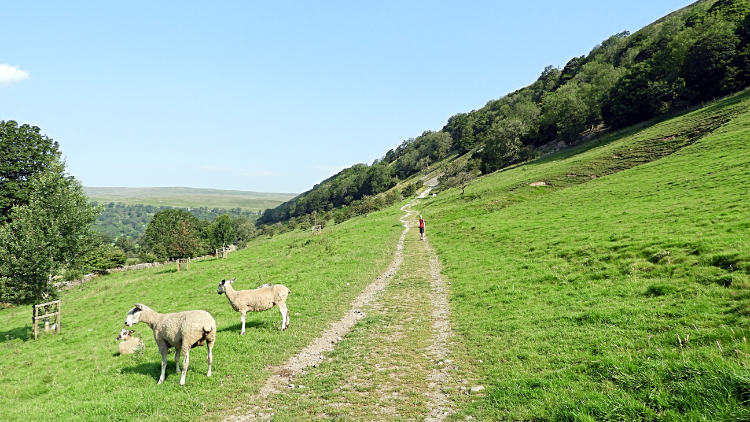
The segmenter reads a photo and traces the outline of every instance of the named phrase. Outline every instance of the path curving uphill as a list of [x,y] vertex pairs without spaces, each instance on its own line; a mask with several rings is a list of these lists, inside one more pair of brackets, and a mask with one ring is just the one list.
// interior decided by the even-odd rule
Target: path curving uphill
[[[352,302],[351,308],[299,353],[280,366],[269,368],[273,373],[257,395],[249,398],[247,407],[235,409],[236,414],[228,417],[224,421],[251,421],[272,420],[276,414],[282,412],[290,419],[324,418],[352,411],[353,417],[371,420],[389,420],[395,417],[440,422],[452,413],[448,396],[444,391],[450,380],[449,340],[452,335],[449,320],[448,289],[440,274],[440,264],[428,241],[418,242],[418,235],[408,236],[418,213],[411,208],[430,193],[428,189],[400,209],[406,213],[400,220],[404,227],[398,242],[394,258],[385,271],[363,290]],[[334,374],[343,381],[336,385],[305,389],[295,388],[295,383],[303,383],[309,377],[321,376],[325,374]],[[351,357],[330,359],[325,355],[339,347],[352,348]],[[361,327],[356,324],[365,317],[384,322]],[[288,397],[293,394],[298,395],[297,405],[289,405]],[[405,398],[418,397],[414,404]],[[315,406],[303,405],[309,401]],[[341,342],[348,333],[345,344]],[[353,396],[350,391],[359,392]]]

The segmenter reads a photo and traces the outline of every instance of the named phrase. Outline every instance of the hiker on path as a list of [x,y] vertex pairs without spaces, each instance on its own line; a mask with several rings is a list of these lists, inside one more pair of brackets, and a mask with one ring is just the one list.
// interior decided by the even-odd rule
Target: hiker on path
[[425,222],[422,216],[423,215],[420,215],[419,224],[420,238],[421,236],[420,240],[424,241],[425,226]]

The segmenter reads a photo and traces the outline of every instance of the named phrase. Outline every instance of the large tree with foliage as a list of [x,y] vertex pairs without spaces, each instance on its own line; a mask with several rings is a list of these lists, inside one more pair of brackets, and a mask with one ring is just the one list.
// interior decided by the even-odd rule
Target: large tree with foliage
[[25,125],[19,126],[16,121],[0,121],[0,223],[8,222],[11,210],[14,205],[23,205],[28,203],[30,194],[29,185],[34,175],[49,169],[60,156],[58,143],[40,133],[40,127]]
[[80,183],[64,171],[64,164],[53,159],[43,170],[29,177],[24,186],[25,204],[15,204],[8,214],[10,222],[0,226],[0,302],[27,303],[53,298],[56,292],[52,285],[53,277],[88,253],[96,243],[96,238],[90,227],[100,210],[90,205]]
[[237,231],[233,223],[231,216],[227,214],[225,214],[216,218],[206,229],[211,248],[214,249],[220,248],[234,243],[237,239]]
[[200,231],[198,227],[199,221],[194,215],[187,211],[180,209],[167,209],[156,213],[147,227],[144,237],[144,242],[158,259],[172,259],[193,257],[200,253],[199,235]]

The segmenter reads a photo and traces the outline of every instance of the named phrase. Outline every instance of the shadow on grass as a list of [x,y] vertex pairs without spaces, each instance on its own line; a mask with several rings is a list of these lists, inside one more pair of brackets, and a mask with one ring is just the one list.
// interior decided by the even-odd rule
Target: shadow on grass
[[[147,375],[151,376],[157,382],[161,374],[161,359],[155,362],[144,362],[139,364],[135,366],[126,367],[122,368],[121,373],[124,374],[130,374],[128,373]],[[172,360],[169,360],[167,367],[167,376],[174,373],[174,364]],[[170,372],[170,364],[172,369]]]
[[177,271],[176,267],[174,268],[164,269],[160,271],[157,271],[156,274],[164,274],[173,273],[177,273]]
[[[218,330],[216,331],[221,332],[235,332],[239,335],[241,331],[242,325],[241,323],[237,323]],[[245,327],[247,332],[249,329],[265,327],[269,324],[264,322],[256,321],[246,321]]]
[[[0,344],[11,340],[20,339],[23,341],[30,340],[30,329],[26,326],[22,326],[18,327],[5,330],[0,330]],[[43,328],[41,331],[44,332]]]

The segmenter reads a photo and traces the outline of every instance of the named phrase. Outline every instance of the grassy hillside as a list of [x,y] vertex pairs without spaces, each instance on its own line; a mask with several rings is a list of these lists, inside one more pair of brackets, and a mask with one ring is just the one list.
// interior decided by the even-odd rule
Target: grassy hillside
[[[487,387],[486,395],[451,396],[458,411],[451,419],[576,421],[605,420],[750,420],[750,345],[750,215],[746,209],[750,193],[750,92],[638,130],[626,131],[480,178],[465,190],[451,189],[425,200],[417,209],[426,217],[428,238],[440,257],[450,288],[454,336],[451,359]],[[0,309],[0,419],[65,420],[174,420],[219,419],[260,388],[269,373],[263,367],[283,361],[298,351],[348,308],[349,301],[390,263],[401,228],[397,218],[403,214],[396,206],[326,228],[326,234],[314,237],[298,231],[251,242],[250,248],[230,255],[230,259],[196,262],[191,271],[176,273],[173,266],[101,277],[65,293],[63,333],[29,341],[29,307]],[[147,341],[145,354],[117,357],[115,337],[129,308],[138,301],[161,311],[204,309],[211,312],[219,323],[213,377],[206,378],[205,348],[193,349],[186,387],[179,387],[172,358],[166,384],[156,385],[161,363],[149,328],[138,324],[136,333]],[[219,280],[237,276],[237,288],[250,288],[267,281],[290,286],[291,330],[279,332],[277,311],[248,315],[248,335],[239,337],[239,316],[215,290]],[[336,356],[350,359],[345,346]]]
[[[745,420],[749,419],[750,349],[746,339],[750,334],[750,216],[748,212],[750,169],[750,95],[745,94],[642,130],[623,134],[484,177],[461,193],[455,188],[425,202],[423,213],[429,224],[430,237],[443,259],[445,275],[452,281],[452,302],[458,331],[465,337],[474,362],[482,361],[480,372],[490,392],[464,412],[488,420]],[[530,187],[529,183],[545,180],[550,186]]]
[[85,191],[91,200],[104,204],[111,202],[120,202],[126,205],[143,204],[147,205],[181,207],[235,208],[239,207],[246,210],[262,211],[268,208],[272,208],[294,197],[297,194],[285,193],[269,193],[211,189],[200,189],[180,187],[144,188],[84,187]]

